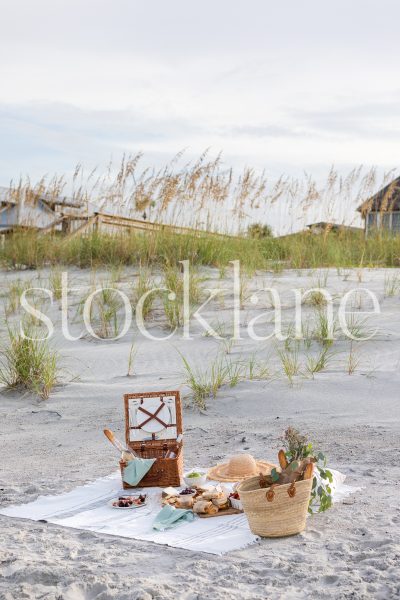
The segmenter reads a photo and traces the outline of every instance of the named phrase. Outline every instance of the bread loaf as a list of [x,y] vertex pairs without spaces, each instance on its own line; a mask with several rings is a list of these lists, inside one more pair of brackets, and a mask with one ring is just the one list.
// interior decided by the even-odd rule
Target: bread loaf
[[177,500],[175,504],[176,508],[189,509],[193,508],[194,500],[192,496],[180,496]]
[[217,498],[212,500],[212,503],[220,510],[224,510],[230,507],[230,503],[227,497],[225,496],[220,497],[222,498]]
[[196,501],[193,507],[193,511],[196,513],[201,514],[216,514],[218,511],[218,507],[214,505],[211,501],[199,500],[197,501]]
[[207,500],[212,500],[217,499],[223,497],[223,493],[219,490],[213,490],[211,491],[207,491],[202,494],[202,499]]

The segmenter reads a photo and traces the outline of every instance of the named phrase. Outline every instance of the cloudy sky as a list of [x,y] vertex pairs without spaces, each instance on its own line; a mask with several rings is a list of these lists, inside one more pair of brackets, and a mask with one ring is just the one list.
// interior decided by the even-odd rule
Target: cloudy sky
[[263,168],[274,177],[282,173],[298,176],[305,170],[320,176],[333,164],[343,171],[361,163],[385,169],[397,167],[400,147],[399,19],[400,7],[398,0],[336,0],[330,3],[319,0],[288,0],[281,2],[266,0],[203,0],[197,3],[180,0],[107,0],[12,0],[0,0],[1,16],[0,57],[0,184],[5,184],[22,173],[37,177],[45,173],[70,172],[78,161],[90,167],[121,156],[123,152],[145,151],[148,162],[160,163],[185,147],[189,155],[195,155],[207,148],[223,153],[226,164]]

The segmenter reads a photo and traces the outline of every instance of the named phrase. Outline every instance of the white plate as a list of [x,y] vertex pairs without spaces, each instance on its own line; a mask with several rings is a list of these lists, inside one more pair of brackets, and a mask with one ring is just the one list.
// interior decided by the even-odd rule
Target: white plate
[[113,503],[118,501],[118,498],[117,498],[110,500],[107,504],[109,505],[108,506],[114,509],[125,510],[129,510],[133,509],[140,508],[147,505],[147,500],[141,504],[140,505],[132,504],[132,505],[128,507],[124,507],[114,506]]

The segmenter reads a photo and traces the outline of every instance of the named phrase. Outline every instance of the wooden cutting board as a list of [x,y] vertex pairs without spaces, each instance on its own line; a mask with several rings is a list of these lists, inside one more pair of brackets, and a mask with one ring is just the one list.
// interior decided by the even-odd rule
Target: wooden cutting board
[[197,515],[201,518],[207,518],[218,517],[237,514],[243,514],[244,511],[242,510],[237,509],[233,508],[228,508],[230,509],[221,510],[214,514],[203,514],[201,513]]

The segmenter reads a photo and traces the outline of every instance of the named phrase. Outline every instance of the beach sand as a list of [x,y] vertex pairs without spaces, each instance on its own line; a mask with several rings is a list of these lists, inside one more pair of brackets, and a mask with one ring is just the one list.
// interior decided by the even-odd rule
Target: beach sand
[[[239,451],[251,452],[256,457],[275,461],[280,437],[289,424],[309,434],[315,446],[329,456],[329,464],[347,475],[347,484],[363,488],[327,512],[309,517],[306,532],[294,537],[261,541],[242,550],[219,557],[135,541],[0,516],[0,599],[5,600],[28,598],[75,600],[225,599],[372,598],[397,598],[400,594],[400,370],[400,295],[385,296],[385,278],[397,271],[363,269],[344,273],[329,270],[327,286],[337,297],[352,288],[368,288],[376,292],[383,314],[369,317],[369,326],[379,330],[371,342],[355,343],[359,363],[353,375],[347,374],[349,341],[339,340],[332,345],[334,354],[326,369],[312,377],[296,377],[292,386],[284,376],[272,342],[256,342],[245,336],[245,324],[262,310],[247,303],[242,311],[243,339],[234,344],[227,356],[230,361],[244,361],[256,352],[274,376],[266,380],[241,381],[236,387],[223,386],[215,399],[209,399],[206,412],[184,402],[185,465],[208,467]],[[189,394],[178,350],[197,366],[208,365],[220,350],[215,339],[203,335],[200,325],[193,326],[193,340],[181,340],[181,333],[162,343],[136,336],[135,376],[126,377],[131,337],[116,341],[82,339],[74,342],[63,339],[59,328],[60,310],[58,301],[46,311],[57,321],[54,341],[64,358],[63,382],[45,402],[28,393],[2,392],[0,400],[0,506],[32,501],[40,495],[60,493],[115,471],[119,456],[103,436],[103,427],[111,428],[119,437],[124,438],[123,393],[131,391],[180,389],[184,397]],[[259,272],[248,284],[253,291],[263,284],[273,285],[282,293],[285,324],[292,320],[291,288],[313,287],[318,273],[285,271],[277,274]],[[228,297],[224,306],[215,300],[202,313],[211,321],[229,321],[231,301]],[[17,278],[45,280],[49,272],[2,273],[2,293],[7,294],[7,283]],[[203,269],[204,287],[221,285],[217,270]],[[76,287],[90,280],[89,272],[72,269],[69,277]],[[154,317],[153,334],[166,335],[160,310]],[[126,269],[121,277],[128,285],[135,273]],[[228,288],[232,285],[228,277],[221,282]],[[107,275],[97,272],[98,281]],[[299,350],[302,362],[306,350]],[[80,331],[77,323],[71,330]]]

